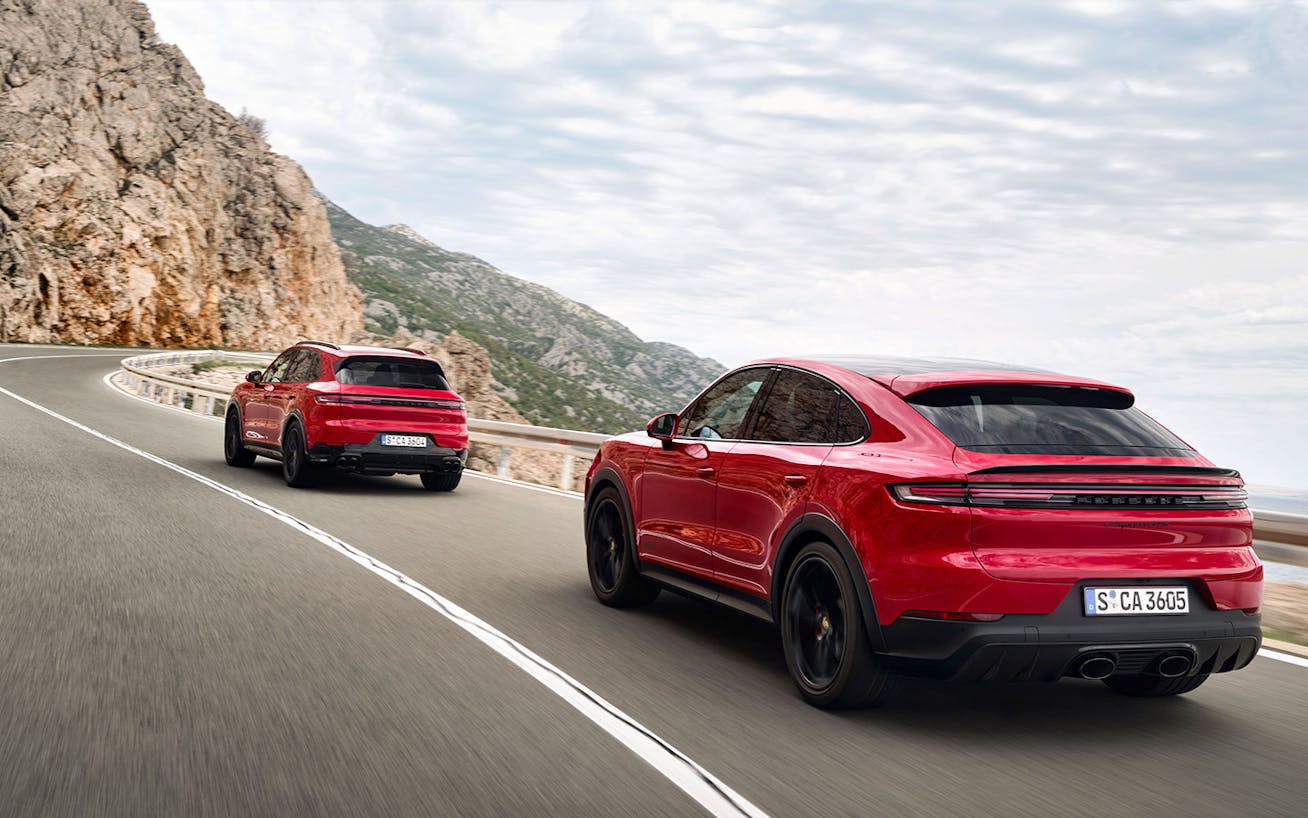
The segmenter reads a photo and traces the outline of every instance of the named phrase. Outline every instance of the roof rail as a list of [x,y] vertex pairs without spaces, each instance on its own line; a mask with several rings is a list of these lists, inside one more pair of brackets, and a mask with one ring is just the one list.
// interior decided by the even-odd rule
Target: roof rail
[[296,343],[296,345],[313,345],[322,346],[337,350],[341,350],[339,346],[335,344],[327,342],[311,340],[301,340]]
[[424,356],[427,356],[427,353],[422,350],[416,348],[408,347],[392,347],[391,349],[408,352]]

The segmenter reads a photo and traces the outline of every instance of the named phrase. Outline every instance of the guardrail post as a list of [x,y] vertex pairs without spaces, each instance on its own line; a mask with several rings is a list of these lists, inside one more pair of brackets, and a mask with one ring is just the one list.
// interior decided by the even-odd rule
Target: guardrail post
[[[214,403],[214,398],[211,396],[205,396],[202,402],[197,400],[193,402],[193,409],[200,407],[201,413],[207,416],[213,415]],[[197,393],[196,398],[200,397]]]
[[572,482],[573,476],[574,458],[570,455],[564,454],[563,459],[559,484],[559,488],[566,490],[570,490]]
[[505,445],[500,447],[497,469],[497,475],[500,477],[508,477],[509,473],[509,466],[511,454],[511,448]]

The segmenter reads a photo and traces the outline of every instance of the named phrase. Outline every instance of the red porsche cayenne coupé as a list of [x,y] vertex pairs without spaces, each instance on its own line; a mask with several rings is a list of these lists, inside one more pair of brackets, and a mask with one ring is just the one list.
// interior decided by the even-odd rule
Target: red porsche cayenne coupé
[[1215,466],[1137,408],[1129,390],[1103,382],[977,361],[832,357],[757,361],[727,373],[679,413],[657,416],[643,433],[605,441],[588,474],[584,518],[590,582],[599,601],[619,608],[647,604],[664,588],[713,600],[778,624],[789,669],[805,700],[822,707],[878,704],[898,675],[998,680],[1100,679],[1113,690],[1133,696],[1167,696],[1194,690],[1212,674],[1243,668],[1261,644],[1262,565],[1251,548],[1251,518],[1239,473]]

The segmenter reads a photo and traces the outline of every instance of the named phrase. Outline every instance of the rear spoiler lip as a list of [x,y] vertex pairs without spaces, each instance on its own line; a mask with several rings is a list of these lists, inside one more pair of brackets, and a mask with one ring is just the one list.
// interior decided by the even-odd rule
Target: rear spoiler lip
[[1130,465],[1092,464],[1084,465],[1062,464],[1048,464],[1050,465],[994,466],[968,472],[969,475],[1032,473],[1103,473],[1170,474],[1241,478],[1239,470],[1217,467],[1166,465]]

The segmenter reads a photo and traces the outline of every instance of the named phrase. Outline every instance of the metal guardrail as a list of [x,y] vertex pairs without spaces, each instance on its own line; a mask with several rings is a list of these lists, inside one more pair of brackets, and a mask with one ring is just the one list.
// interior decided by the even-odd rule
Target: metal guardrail
[[[204,415],[223,417],[231,390],[175,375],[166,375],[156,370],[170,367],[214,361],[236,363],[248,362],[264,367],[276,356],[267,354],[210,350],[198,351],[155,353],[126,358],[121,363],[123,384],[125,388],[151,400]],[[468,418],[470,441],[499,447],[496,473],[502,477],[508,477],[513,449],[527,449],[563,455],[558,484],[561,489],[570,489],[574,479],[576,459],[589,461],[608,435],[482,419]]]

